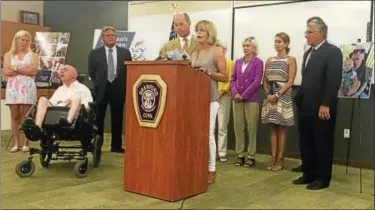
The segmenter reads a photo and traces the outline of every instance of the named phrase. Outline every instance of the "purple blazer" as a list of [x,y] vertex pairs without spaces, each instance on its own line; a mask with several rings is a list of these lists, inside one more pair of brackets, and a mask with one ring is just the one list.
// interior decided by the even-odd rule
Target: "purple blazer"
[[246,102],[259,102],[258,89],[262,80],[263,70],[263,61],[257,57],[253,57],[251,61],[248,64],[244,73],[242,73],[243,58],[237,59],[235,63],[233,72],[230,84],[231,86],[232,98],[237,94],[239,94],[243,97]]

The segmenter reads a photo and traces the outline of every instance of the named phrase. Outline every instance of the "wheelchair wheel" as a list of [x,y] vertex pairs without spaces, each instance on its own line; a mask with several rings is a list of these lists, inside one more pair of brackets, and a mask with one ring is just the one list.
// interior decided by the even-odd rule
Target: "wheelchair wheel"
[[101,159],[101,154],[102,142],[102,138],[98,135],[97,135],[93,138],[95,138],[93,144],[93,153],[92,151],[93,157],[93,167],[98,167],[100,163]]
[[22,178],[27,177],[28,177],[32,176],[35,171],[36,167],[35,163],[33,161],[29,160],[24,160],[17,164],[15,168],[15,171],[18,176]]
[[80,178],[86,177],[88,173],[88,160],[87,158],[84,160],[80,161],[75,164],[74,171],[77,177]]
[[42,166],[42,167],[46,168],[48,167],[50,162],[52,158],[52,154],[51,153],[47,153],[43,151],[42,151],[40,155],[39,154],[40,159],[40,163]]

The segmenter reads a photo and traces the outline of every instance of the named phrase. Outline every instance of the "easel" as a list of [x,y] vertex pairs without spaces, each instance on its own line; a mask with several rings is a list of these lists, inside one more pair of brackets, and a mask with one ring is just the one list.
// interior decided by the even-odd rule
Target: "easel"
[[[359,139],[360,147],[361,149],[362,141],[362,128],[361,115],[361,111],[360,109],[361,99],[359,94],[358,99],[358,107],[359,129]],[[348,139],[348,145],[346,161],[346,175],[348,172],[349,161],[350,153],[350,149],[352,136],[351,133]],[[352,106],[350,124],[350,131],[354,130],[353,129],[353,120],[355,104],[355,98],[353,98],[352,102]],[[360,193],[362,193],[362,169],[360,166]],[[361,43],[361,39],[357,39],[357,44]]]

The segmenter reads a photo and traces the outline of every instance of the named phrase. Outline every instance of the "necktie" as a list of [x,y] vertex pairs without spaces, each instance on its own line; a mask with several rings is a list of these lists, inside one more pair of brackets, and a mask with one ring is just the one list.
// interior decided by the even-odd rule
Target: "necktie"
[[188,50],[188,46],[189,48],[188,44],[188,40],[186,37],[182,40],[184,40],[184,44],[183,49],[186,53]]
[[316,50],[313,46],[311,53],[311,56],[310,57],[314,56],[316,54]]
[[108,65],[108,80],[109,82],[113,82],[115,78],[114,70],[114,66],[113,53],[112,55],[113,49],[111,48],[107,51],[109,51],[108,56],[108,61],[107,59]]

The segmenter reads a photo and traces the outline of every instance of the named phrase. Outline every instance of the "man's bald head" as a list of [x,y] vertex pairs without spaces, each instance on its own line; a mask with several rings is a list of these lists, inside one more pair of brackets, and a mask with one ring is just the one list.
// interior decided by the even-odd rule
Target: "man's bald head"
[[191,25],[191,21],[189,15],[186,13],[178,13],[174,15],[173,20],[177,19],[182,20],[180,19],[184,19],[186,23],[187,22],[190,26]]
[[60,76],[61,80],[64,84],[69,85],[78,79],[77,78],[78,73],[75,67],[74,67],[70,65],[65,65],[61,68],[60,72]]
[[186,13],[181,13],[174,15],[173,20],[176,33],[181,37],[187,37],[189,34],[190,36],[190,27],[191,23],[189,15]]

